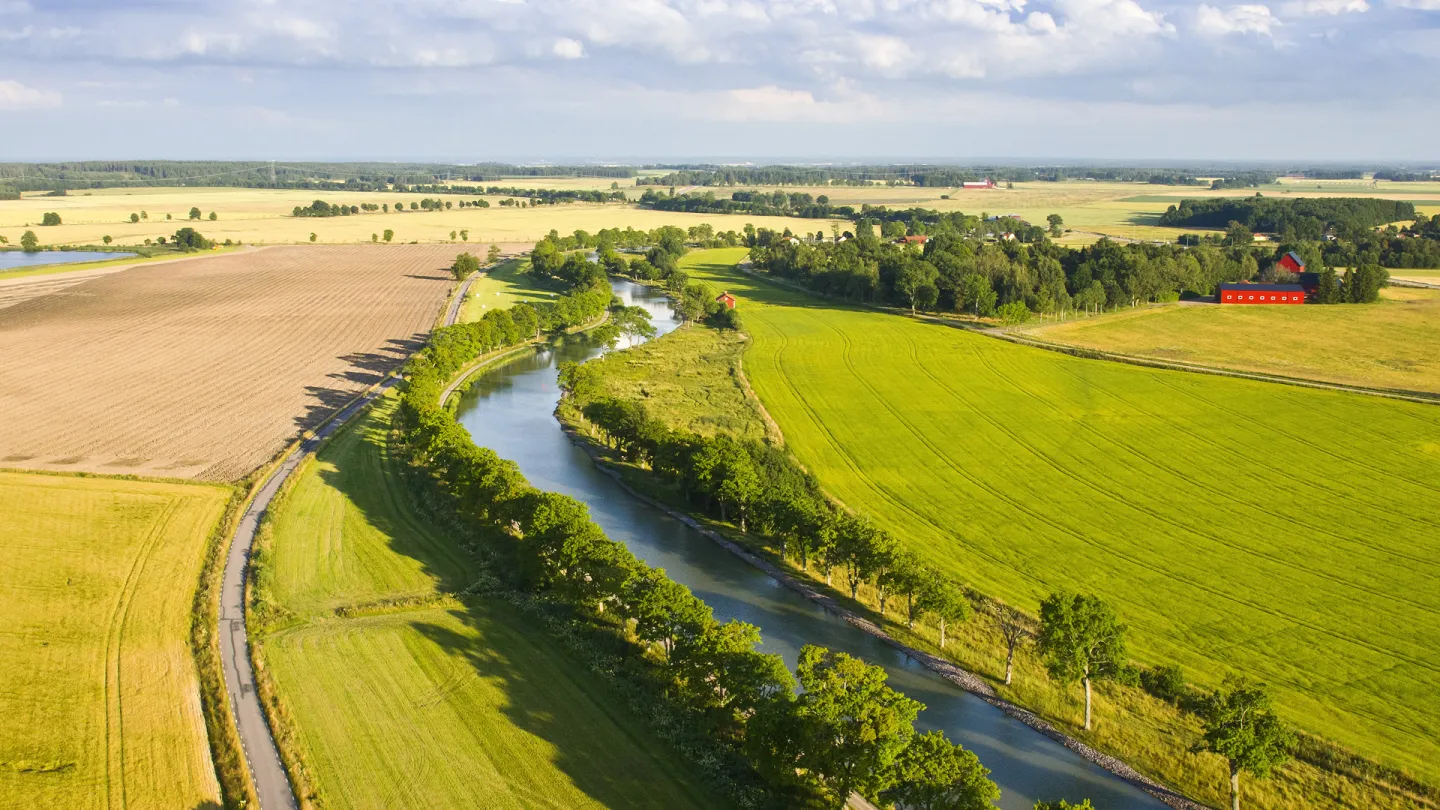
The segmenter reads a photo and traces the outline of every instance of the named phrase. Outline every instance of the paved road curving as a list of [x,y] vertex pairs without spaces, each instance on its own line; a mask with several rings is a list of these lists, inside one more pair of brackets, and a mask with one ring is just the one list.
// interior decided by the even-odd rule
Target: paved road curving
[[[245,759],[255,787],[261,810],[294,810],[298,807],[293,790],[281,760],[262,704],[257,693],[246,628],[245,587],[250,553],[260,521],[283,484],[309,453],[314,453],[323,441],[400,380],[393,376],[384,380],[377,388],[346,407],[287,455],[266,480],[242,517],[231,541],[224,571],[217,631],[220,641],[225,687],[229,696]],[[458,318],[461,305],[470,286],[480,273],[468,277],[453,298],[442,325],[453,325]]]

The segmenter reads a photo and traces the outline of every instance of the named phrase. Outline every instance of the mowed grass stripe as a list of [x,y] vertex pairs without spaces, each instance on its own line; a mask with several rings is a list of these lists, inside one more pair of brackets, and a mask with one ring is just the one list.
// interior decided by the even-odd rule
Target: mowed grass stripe
[[730,272],[714,271],[711,280],[742,297],[742,318],[753,339],[744,359],[748,376],[795,453],[841,501],[873,516],[932,561],[985,591],[1032,607],[1050,588],[1069,587],[1096,591],[1115,601],[1136,631],[1137,655],[1149,663],[1177,662],[1208,683],[1234,669],[1273,683],[1288,714],[1301,724],[1431,777],[1440,776],[1440,651],[1440,594],[1432,587],[1440,560],[1440,530],[1431,510],[1440,497],[1440,409],[1352,395],[1081,360],[890,315],[839,306]]
[[191,605],[208,539],[223,511],[231,490],[213,486],[0,472],[0,559],[0,612],[6,623],[0,634],[0,660],[6,663],[0,689],[0,807],[193,807],[219,800],[199,698],[198,681],[188,643]]
[[415,512],[385,439],[397,398],[388,395],[302,470],[267,530],[263,593],[284,626],[264,638],[260,647],[314,788],[327,807],[668,808],[716,806],[688,776],[692,770],[633,717],[622,701],[530,620],[502,602],[459,602],[448,596],[473,583],[479,571],[453,540]]

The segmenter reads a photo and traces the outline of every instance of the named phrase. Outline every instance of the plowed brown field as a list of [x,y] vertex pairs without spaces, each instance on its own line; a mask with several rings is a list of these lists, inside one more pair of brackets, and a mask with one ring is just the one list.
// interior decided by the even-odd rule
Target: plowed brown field
[[452,286],[447,268],[459,250],[454,246],[279,247],[124,270],[0,309],[0,467],[143,474],[223,480],[240,478],[269,459],[300,431],[312,426],[399,363],[432,326]]

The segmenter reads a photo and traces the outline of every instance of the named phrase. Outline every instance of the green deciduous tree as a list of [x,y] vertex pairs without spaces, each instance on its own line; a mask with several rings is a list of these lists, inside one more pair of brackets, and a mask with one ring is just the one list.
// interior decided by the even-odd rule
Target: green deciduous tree
[[63,224],[59,214],[55,212],[47,212],[43,214],[41,225],[44,226],[57,226]]
[[1037,643],[1051,677],[1061,683],[1082,682],[1084,689],[1084,729],[1092,728],[1092,680],[1112,677],[1119,672],[1126,659],[1125,634],[1126,630],[1111,607],[1098,597],[1060,592],[1047,597],[1041,604],[1040,625]]
[[1049,232],[1051,236],[1057,238],[1062,235],[1064,222],[1062,216],[1057,214],[1051,214],[1047,216],[1047,222],[1049,226]]
[[1205,734],[1200,749],[1224,756],[1229,764],[1231,803],[1232,810],[1240,810],[1240,775],[1243,770],[1259,778],[1267,777],[1271,770],[1288,760],[1296,737],[1273,712],[1269,695],[1263,686],[1252,684],[1243,679],[1231,678],[1208,698],[1201,712],[1205,725]]
[[24,252],[31,253],[38,251],[38,239],[35,233],[30,230],[26,230],[21,237],[20,244]]
[[131,213],[128,220],[132,223],[137,223],[141,220],[137,213]]
[[317,241],[317,234],[313,232],[309,234],[309,241],[313,243]]
[[948,625],[966,620],[970,614],[970,605],[959,585],[943,575],[932,570],[916,599],[918,609],[926,613],[935,615],[938,622],[940,648],[945,648]]
[[201,210],[197,207],[192,207],[189,212],[189,219],[194,220],[199,220],[202,218],[202,214]]
[[500,260],[501,251],[497,244],[491,244],[487,252],[487,264],[493,264]]
[[895,784],[881,793],[881,798],[909,810],[990,810],[1000,795],[999,787],[987,778],[990,771],[983,767],[974,753],[950,742],[941,731],[933,731],[913,738],[898,758],[894,771]]
[[211,211],[208,216],[209,221],[217,221],[218,219],[216,212]]
[[1032,810],[1095,810],[1090,800],[1086,799],[1078,803],[1072,803],[1066,800],[1062,799],[1057,801],[1037,801]]
[[384,242],[388,243],[392,241],[394,237],[394,232],[390,229],[385,229],[382,234],[382,238]]
[[842,807],[853,791],[873,800],[894,781],[894,765],[914,736],[913,722],[924,706],[887,686],[885,670],[848,655],[808,645],[802,649],[796,673],[804,692],[796,699],[796,719],[806,745],[799,759],[802,768],[818,781],[836,808]]
[[461,280],[478,271],[480,266],[478,258],[466,251],[458,255],[452,265],[451,269],[454,276],[457,280]]
[[107,235],[103,235],[102,240],[103,244],[108,245],[113,241],[111,236]]

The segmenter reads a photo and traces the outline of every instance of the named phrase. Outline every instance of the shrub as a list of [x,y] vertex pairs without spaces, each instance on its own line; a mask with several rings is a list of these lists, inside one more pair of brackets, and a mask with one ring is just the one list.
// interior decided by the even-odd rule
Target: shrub
[[1029,320],[1031,312],[1023,302],[1017,300],[1003,305],[996,310],[996,315],[1004,324],[1019,324]]

